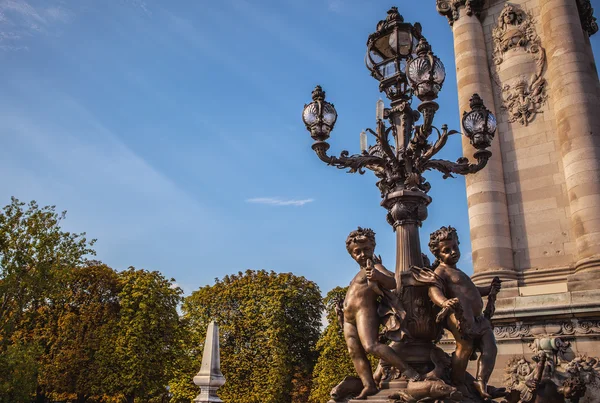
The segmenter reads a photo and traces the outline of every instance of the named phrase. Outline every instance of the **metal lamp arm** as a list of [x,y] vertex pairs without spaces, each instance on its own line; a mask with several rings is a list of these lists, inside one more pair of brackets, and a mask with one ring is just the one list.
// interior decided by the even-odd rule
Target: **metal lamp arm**
[[392,129],[392,127],[386,129],[384,125],[380,130],[378,130],[379,133],[374,132],[372,129],[367,128],[366,131],[372,134],[377,140],[377,141],[385,155],[389,158],[392,163],[392,165],[396,166],[400,164],[400,163],[391,147],[390,146],[388,141],[389,133]]
[[434,169],[443,173],[443,179],[454,177],[453,174],[466,175],[476,173],[485,167],[488,161],[491,156],[491,152],[483,150],[476,153],[477,163],[471,163],[468,158],[462,157],[455,162],[433,159],[426,162],[423,166],[423,170],[429,170]]
[[459,134],[460,132],[453,130],[448,131],[448,127],[443,124],[441,133],[435,126],[431,128],[435,129],[438,135],[438,139],[432,146],[429,150],[423,154],[422,158],[424,161],[428,161],[442,149],[445,145],[449,137],[454,134]]
[[358,154],[350,156],[348,151],[344,150],[341,152],[339,157],[330,156],[326,153],[330,146],[330,145],[324,141],[318,141],[313,144],[312,148],[320,159],[324,162],[339,169],[348,169],[347,173],[358,173],[362,175],[365,173],[364,168],[373,169],[370,167],[376,167],[385,168],[385,160],[379,157],[366,154]]

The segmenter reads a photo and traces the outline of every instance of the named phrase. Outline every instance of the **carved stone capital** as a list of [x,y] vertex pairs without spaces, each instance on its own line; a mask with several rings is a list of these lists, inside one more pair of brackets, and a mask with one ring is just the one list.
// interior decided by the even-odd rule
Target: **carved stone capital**
[[460,8],[465,7],[466,14],[470,16],[474,15],[479,18],[482,12],[484,4],[484,0],[436,0],[436,5],[437,11],[448,19],[450,25],[452,26],[456,20],[458,20],[460,16]]
[[594,11],[591,5],[591,0],[577,0],[577,5],[583,29],[591,36],[596,33],[599,29],[597,21],[593,14]]

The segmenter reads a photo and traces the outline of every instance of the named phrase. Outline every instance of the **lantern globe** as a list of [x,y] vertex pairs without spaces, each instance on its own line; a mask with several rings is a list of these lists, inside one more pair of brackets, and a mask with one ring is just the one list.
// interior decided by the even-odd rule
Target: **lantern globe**
[[323,141],[330,137],[330,133],[334,127],[337,120],[337,113],[333,104],[325,101],[325,93],[320,86],[317,86],[312,93],[313,102],[305,105],[302,115],[303,121],[307,129],[315,140]]

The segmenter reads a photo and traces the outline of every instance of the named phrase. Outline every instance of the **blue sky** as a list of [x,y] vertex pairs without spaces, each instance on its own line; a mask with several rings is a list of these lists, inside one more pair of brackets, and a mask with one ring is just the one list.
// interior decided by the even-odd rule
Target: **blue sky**
[[[445,64],[448,74],[435,123],[459,127],[451,32],[445,19],[436,13],[434,2],[352,0],[231,0],[210,1],[90,0],[0,0],[0,200],[6,205],[13,195],[24,201],[33,200],[69,211],[65,229],[86,232],[97,241],[98,258],[120,271],[129,266],[157,270],[175,279],[188,293],[227,274],[247,269],[264,269],[299,274],[317,282],[324,293],[337,285],[348,285],[357,268],[345,250],[345,238],[357,225],[371,227],[377,232],[378,250],[388,267],[394,269],[395,237],[386,220],[373,174],[350,175],[321,163],[310,148],[312,142],[301,121],[301,111],[315,85],[321,84],[338,110],[338,121],[330,142],[332,152],[359,151],[359,131],[374,126],[375,104],[380,95],[363,62],[366,39],[393,4],[409,22],[420,21],[430,44]],[[471,273],[470,252],[464,178],[443,181],[435,171],[427,176],[433,187],[429,216],[420,233],[425,250],[429,232],[449,223],[458,228],[463,248],[462,268]],[[460,139],[454,138],[440,156],[454,160],[461,155]],[[598,35],[591,39],[598,55]]]

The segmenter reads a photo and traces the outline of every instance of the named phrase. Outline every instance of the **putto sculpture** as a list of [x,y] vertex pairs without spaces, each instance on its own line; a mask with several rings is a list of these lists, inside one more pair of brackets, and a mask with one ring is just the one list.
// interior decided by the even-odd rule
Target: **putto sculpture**
[[346,243],[348,252],[359,265],[359,271],[351,282],[346,295],[343,306],[343,331],[349,352],[355,368],[363,384],[363,389],[356,399],[363,399],[378,392],[367,354],[371,354],[389,363],[404,373],[406,377],[415,380],[420,380],[420,374],[405,362],[401,356],[388,345],[379,341],[379,326],[381,321],[378,313],[391,311],[396,321],[401,321],[405,316],[404,308],[398,298],[390,290],[396,290],[396,281],[393,273],[388,271],[380,262],[374,263],[375,233],[370,229],[359,228],[348,235]]
[[[397,379],[405,380],[401,389],[383,391],[390,400],[398,402],[416,402],[425,399],[477,402],[507,395],[504,389],[488,387],[487,383],[494,368],[497,349],[490,320],[494,310],[495,296],[502,285],[496,277],[488,287],[477,287],[466,274],[456,267],[460,255],[458,238],[455,228],[444,226],[430,235],[430,248],[436,259],[432,267],[411,267],[404,277],[400,295],[404,296],[405,287],[427,289],[430,301],[419,300],[408,312],[401,298],[393,291],[398,288],[393,274],[383,266],[380,258],[375,255],[375,233],[370,229],[360,227],[350,233],[346,241],[347,251],[359,265],[359,271],[351,282],[342,305],[339,309],[343,318],[340,322],[351,358],[360,379],[347,377],[331,391],[333,402],[347,401],[349,396],[362,400],[377,393],[384,384]],[[427,335],[439,335],[442,327],[452,332],[458,347],[451,357],[433,344],[426,345]],[[476,379],[466,373],[467,363],[476,352],[480,352]],[[380,364],[373,375],[367,353],[380,358]],[[488,303],[484,309],[481,296],[488,296]],[[418,350],[417,356],[408,352],[414,348]],[[381,325],[383,331],[378,334]]]
[[[446,319],[445,327],[453,333],[457,348],[452,358],[452,382],[466,392],[465,385],[466,370],[469,360],[475,351],[480,351],[480,356],[478,362],[476,380],[473,385],[482,398],[492,398],[487,389],[487,384],[494,368],[497,351],[493,329],[490,321],[492,313],[492,304],[484,311],[481,297],[495,295],[500,291],[501,286],[500,279],[496,276],[489,287],[476,287],[469,276],[456,267],[460,256],[458,236],[456,230],[452,227],[443,227],[431,234],[429,246],[436,259],[434,273],[437,281],[429,287],[429,295],[434,304],[438,305],[442,310],[438,316],[438,321]],[[453,313],[447,316],[446,311]]]

